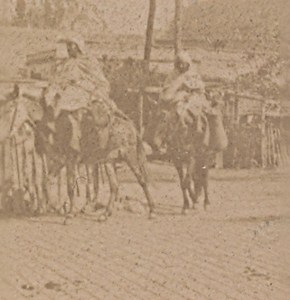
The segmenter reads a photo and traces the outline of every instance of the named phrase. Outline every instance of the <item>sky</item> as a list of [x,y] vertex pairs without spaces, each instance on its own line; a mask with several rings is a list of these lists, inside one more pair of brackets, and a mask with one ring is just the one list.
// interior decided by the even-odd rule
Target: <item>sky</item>
[[[99,9],[103,14],[105,21],[108,25],[110,30],[116,33],[122,33],[141,34],[145,33],[148,15],[149,5],[149,0],[94,0],[94,4],[96,2]],[[156,0],[156,9],[155,28],[159,29],[165,26],[172,20],[174,14],[175,0]],[[183,0],[185,6],[191,3],[195,2],[195,0]]]

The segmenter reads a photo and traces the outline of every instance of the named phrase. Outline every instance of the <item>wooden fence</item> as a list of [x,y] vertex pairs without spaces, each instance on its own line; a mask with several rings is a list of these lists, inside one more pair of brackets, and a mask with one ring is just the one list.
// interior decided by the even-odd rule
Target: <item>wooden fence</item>
[[236,95],[232,94],[226,101],[225,123],[227,128],[230,144],[224,155],[225,167],[245,168],[258,167],[268,167],[281,166],[288,163],[288,151],[282,134],[281,119],[282,121],[280,102],[272,100],[265,100],[258,96],[242,95]]

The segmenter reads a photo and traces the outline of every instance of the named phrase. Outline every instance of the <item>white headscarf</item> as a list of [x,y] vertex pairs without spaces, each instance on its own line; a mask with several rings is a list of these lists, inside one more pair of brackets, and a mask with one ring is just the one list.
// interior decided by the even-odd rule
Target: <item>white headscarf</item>
[[64,36],[59,36],[58,40],[57,38],[57,43],[62,43],[67,44],[65,43],[71,42],[75,43],[79,48],[79,49],[83,55],[84,54],[86,53],[86,49],[84,40],[79,36],[71,34],[68,34]]
[[198,65],[201,61],[201,60],[200,56],[196,53],[193,53],[191,56],[188,52],[184,51],[180,51],[176,56],[176,60],[178,60],[184,63],[188,63],[191,67],[193,63],[198,63]]
[[183,51],[179,52],[176,56],[176,60],[178,60],[182,62],[183,63],[188,63],[190,65],[192,64],[192,60],[190,56],[187,52]]

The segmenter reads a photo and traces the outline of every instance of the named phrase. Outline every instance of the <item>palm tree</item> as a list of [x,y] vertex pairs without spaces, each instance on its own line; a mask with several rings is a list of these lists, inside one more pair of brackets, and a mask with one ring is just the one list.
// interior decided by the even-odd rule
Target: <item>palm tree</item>
[[181,18],[182,14],[182,0],[175,0],[175,40],[174,48],[175,50],[175,54],[177,54],[180,50],[182,47],[182,40],[181,42],[182,36],[181,38],[182,20]]
[[146,37],[146,42],[144,56],[144,60],[148,62],[149,62],[151,53],[152,42],[153,36],[154,23],[156,8],[156,0],[150,0],[150,4],[149,11],[147,26]]

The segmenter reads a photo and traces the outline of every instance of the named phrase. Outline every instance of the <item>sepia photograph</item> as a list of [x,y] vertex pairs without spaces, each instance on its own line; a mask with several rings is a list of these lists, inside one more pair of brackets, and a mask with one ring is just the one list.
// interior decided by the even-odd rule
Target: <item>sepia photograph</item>
[[290,298],[290,0],[0,0],[0,300],[286,300]]

